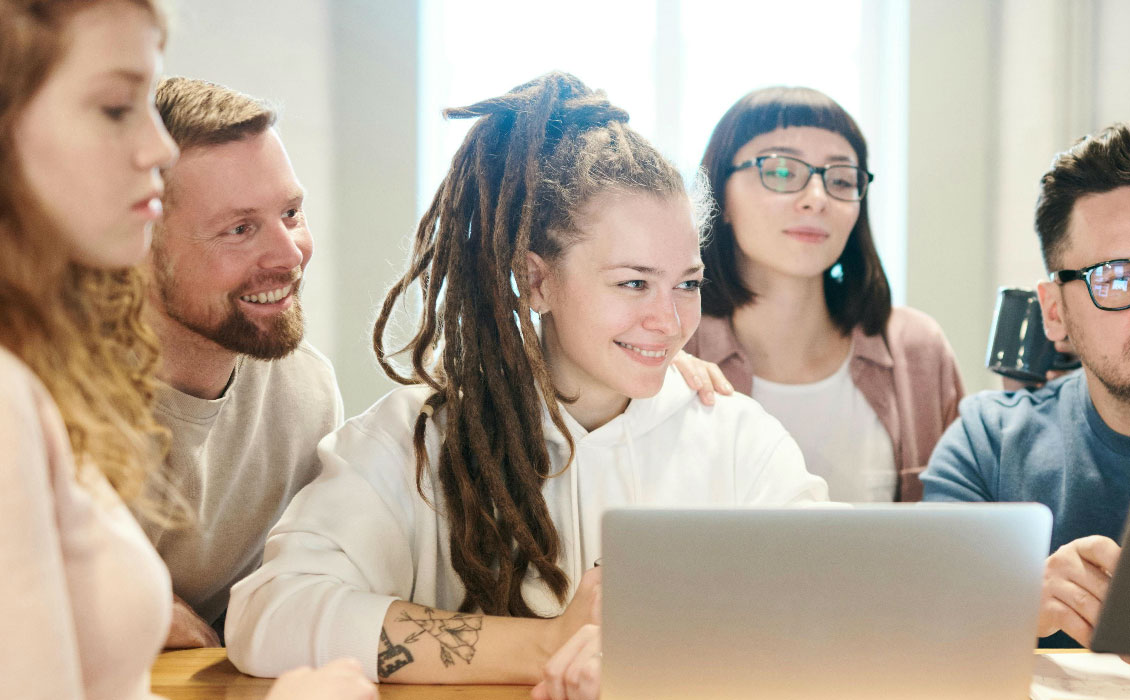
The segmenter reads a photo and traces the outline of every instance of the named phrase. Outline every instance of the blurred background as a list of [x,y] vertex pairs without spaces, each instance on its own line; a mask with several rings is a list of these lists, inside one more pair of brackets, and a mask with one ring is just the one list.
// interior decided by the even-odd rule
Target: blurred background
[[316,246],[304,293],[310,341],[334,360],[349,416],[362,411],[392,386],[376,365],[371,348],[370,329],[383,295],[399,273],[417,219],[429,202],[469,124],[444,121],[440,110],[493,96],[553,68],[572,72],[631,112],[632,124],[689,174],[696,168],[714,123],[737,98],[753,88],[776,84],[809,85],[830,94],[858,119],[868,141],[876,180],[868,195],[872,223],[897,304],[910,304],[936,317],[954,346],[970,391],[999,385],[982,364],[998,286],[1032,287],[1044,272],[1032,223],[1038,180],[1055,154],[1086,133],[1130,116],[1130,53],[1125,50],[1130,4],[1117,0],[630,0],[176,0],[165,72],[211,80],[274,102],[281,108],[280,130],[307,195],[307,208]]

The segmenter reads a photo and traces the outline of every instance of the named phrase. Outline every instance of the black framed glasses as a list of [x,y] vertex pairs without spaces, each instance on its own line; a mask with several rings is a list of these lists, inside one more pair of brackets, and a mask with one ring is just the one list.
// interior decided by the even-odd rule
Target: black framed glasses
[[1077,280],[1086,281],[1092,303],[1101,310],[1118,311],[1130,308],[1130,259],[1113,259],[1080,269],[1066,269],[1050,273],[1050,279],[1060,285]]
[[763,186],[772,191],[782,193],[798,192],[804,189],[814,173],[821,176],[825,190],[830,197],[845,201],[860,201],[865,195],[869,184],[874,178],[873,174],[859,167],[846,164],[827,165],[822,167],[814,166],[802,160],[788,156],[769,154],[742,162],[733,166],[729,174],[754,167],[758,169]]

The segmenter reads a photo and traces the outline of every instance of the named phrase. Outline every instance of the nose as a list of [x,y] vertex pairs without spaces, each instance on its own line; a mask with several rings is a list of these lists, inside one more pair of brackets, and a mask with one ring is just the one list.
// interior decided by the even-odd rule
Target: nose
[[800,192],[797,200],[797,204],[801,209],[813,211],[823,211],[827,204],[828,200],[827,192],[821,175],[813,172],[806,186]]
[[682,323],[675,299],[670,292],[662,292],[655,295],[649,303],[643,325],[646,330],[662,333],[665,337],[676,337],[681,334]]
[[260,238],[264,246],[260,256],[260,266],[265,269],[291,270],[298,266],[304,268],[312,254],[313,246],[312,239],[303,221],[297,221],[284,217],[267,224],[266,234]]
[[167,168],[174,164],[179,156],[179,150],[176,144],[166,129],[162,120],[154,107],[149,107],[143,134],[135,154],[135,164],[138,169],[144,171],[156,168]]

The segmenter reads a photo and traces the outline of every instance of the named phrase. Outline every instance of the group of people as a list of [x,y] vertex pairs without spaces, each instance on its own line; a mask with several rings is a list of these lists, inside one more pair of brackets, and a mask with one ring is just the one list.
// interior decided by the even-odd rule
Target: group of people
[[951,348],[932,318],[893,304],[869,226],[867,145],[854,119],[829,97],[807,88],[756,89],[735,103],[716,126],[701,164],[705,179],[688,189],[676,167],[629,125],[628,114],[569,74],[551,73],[446,116],[475,120],[414,235],[406,270],[385,298],[372,335],[377,360],[399,387],[347,423],[331,363],[302,339],[301,278],[314,249],[299,183],[266,102],[203,80],[159,77],[166,24],[157,0],[0,0],[0,418],[1,614],[0,674],[15,697],[147,698],[149,668],[160,649],[226,645],[231,662],[247,673],[278,678],[271,698],[374,698],[374,683],[530,683],[537,699],[595,698],[600,681],[600,514],[621,505],[754,507],[834,501],[1039,501],[1055,514],[1038,633],[1054,646],[1088,642],[1115,563],[1130,498],[1130,292],[1130,125],[1117,124],[1065,150],[1042,179],[1035,226],[1050,276],[1038,288],[1048,337],[1073,344],[1084,368],[1038,388],[966,397]]

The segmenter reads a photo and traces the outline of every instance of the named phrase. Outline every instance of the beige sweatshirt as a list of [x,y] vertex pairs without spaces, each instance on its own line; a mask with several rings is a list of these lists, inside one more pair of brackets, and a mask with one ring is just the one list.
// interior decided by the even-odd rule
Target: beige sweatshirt
[[168,531],[147,525],[147,534],[170,569],[174,591],[211,625],[226,611],[230,586],[260,565],[266,533],[274,525],[294,495],[320,472],[315,452],[318,441],[343,423],[343,404],[330,361],[306,342],[288,357],[271,362],[241,357],[227,391],[217,400],[203,400],[164,386],[158,396],[157,417],[173,433],[167,464],[173,478],[197,519],[194,526]]
[[171,611],[168,573],[132,517],[100,472],[86,468],[78,481],[66,429],[51,397],[29,368],[8,351],[0,347],[0,696],[28,700],[132,700],[149,697],[149,670],[168,633]]

